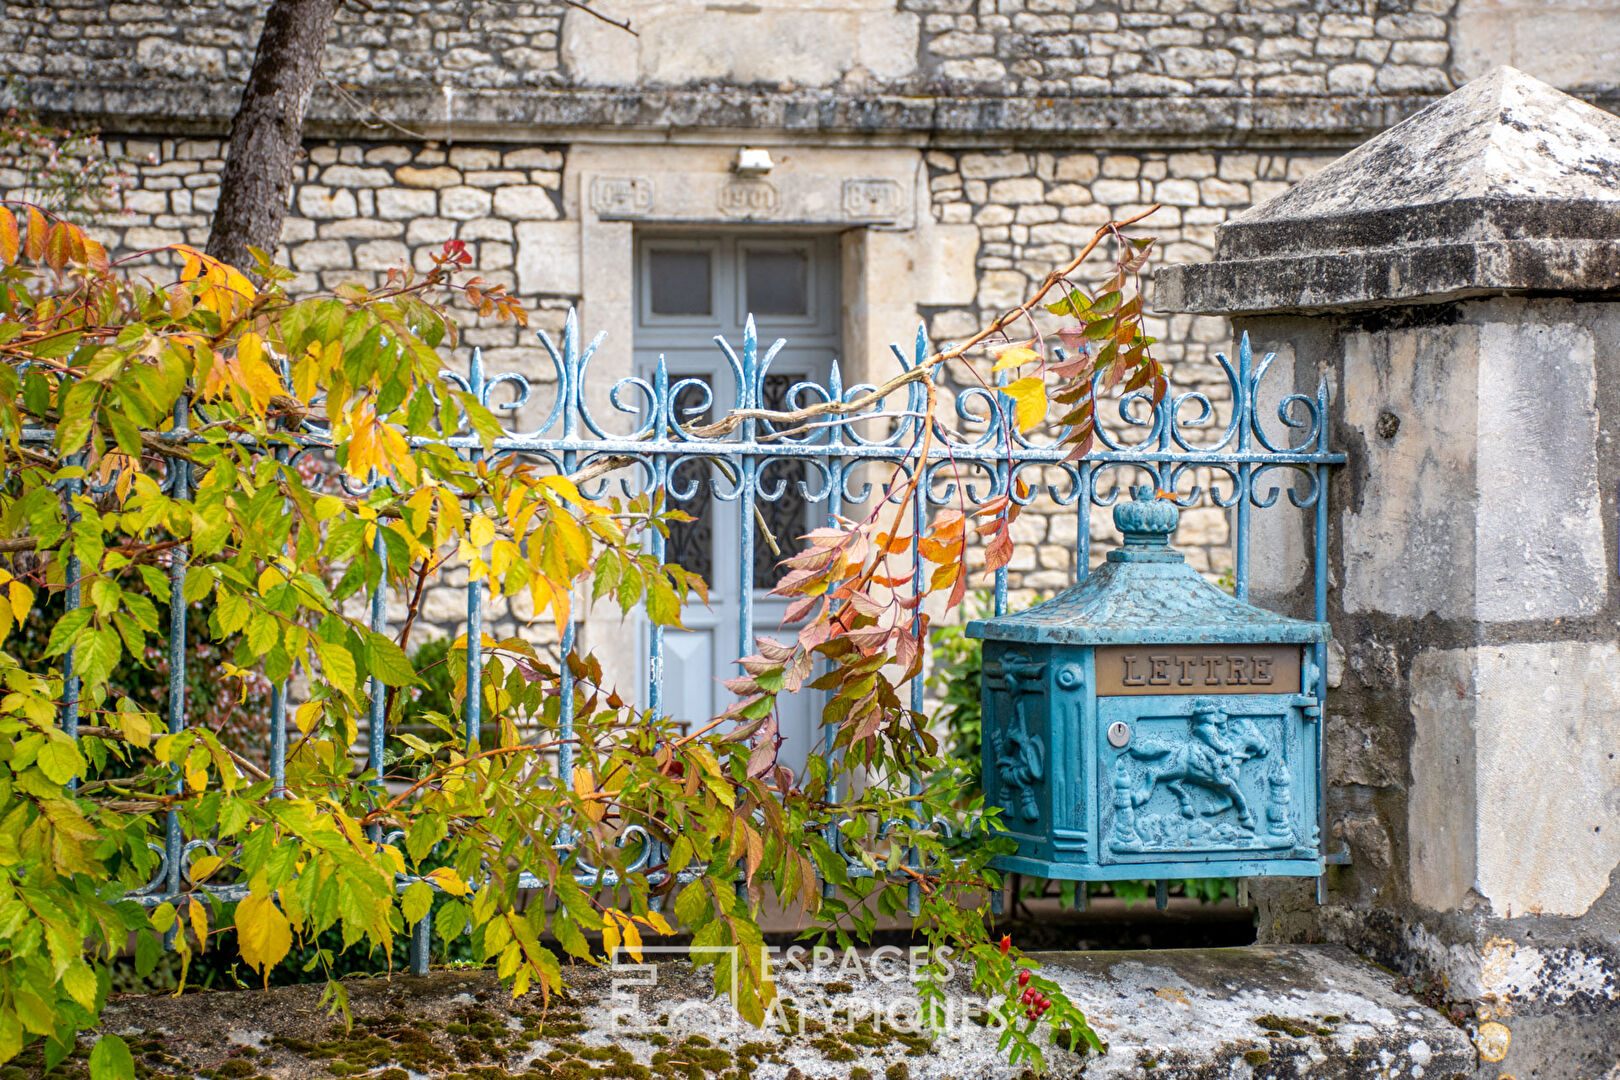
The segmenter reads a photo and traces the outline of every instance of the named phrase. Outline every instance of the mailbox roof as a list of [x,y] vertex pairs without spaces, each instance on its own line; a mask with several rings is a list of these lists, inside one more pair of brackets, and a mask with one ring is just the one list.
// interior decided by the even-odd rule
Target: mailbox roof
[[1286,617],[1245,603],[1206,582],[1195,570],[1179,561],[1108,561],[1075,586],[1022,612],[968,623],[967,633],[970,637],[1024,642],[1092,645],[1129,644],[1315,642],[1329,639],[1328,624]]
[[1084,645],[1210,643],[1300,643],[1326,641],[1330,635],[1328,624],[1290,618],[1251,605],[1211,585],[1167,545],[1180,513],[1170,500],[1156,498],[1152,488],[1138,488],[1131,501],[1118,503],[1113,516],[1125,539],[1102,566],[1067,591],[1022,612],[968,623],[969,637],[1030,643],[1055,643]]

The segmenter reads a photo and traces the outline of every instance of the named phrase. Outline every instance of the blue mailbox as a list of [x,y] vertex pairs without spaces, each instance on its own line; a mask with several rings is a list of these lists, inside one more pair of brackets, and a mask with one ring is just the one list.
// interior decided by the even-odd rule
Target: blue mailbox
[[1169,545],[1180,511],[1149,488],[1139,488],[1113,511],[1124,541],[1086,580],[1027,611],[968,623],[967,635],[983,639],[983,780],[988,804],[1000,808],[1000,829],[1019,844],[1016,854],[1000,858],[1001,869],[1046,877],[1081,881],[1322,874],[1323,864],[1317,802],[1322,710],[1312,644],[1328,640],[1328,624],[1284,617],[1240,601],[1203,580]]

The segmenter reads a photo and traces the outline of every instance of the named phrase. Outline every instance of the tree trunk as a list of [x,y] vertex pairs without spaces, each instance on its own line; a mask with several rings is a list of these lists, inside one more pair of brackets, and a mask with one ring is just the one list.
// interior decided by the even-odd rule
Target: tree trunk
[[251,266],[250,245],[272,253],[278,247],[300,145],[305,114],[320,68],[321,57],[339,0],[274,0],[267,14],[257,48],[255,60],[232,125],[229,149],[222,176],[219,197],[206,250],[209,254],[240,267]]

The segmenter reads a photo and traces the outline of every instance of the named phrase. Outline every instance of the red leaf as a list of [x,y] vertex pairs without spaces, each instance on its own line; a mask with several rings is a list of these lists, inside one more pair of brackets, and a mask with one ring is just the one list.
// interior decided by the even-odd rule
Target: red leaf
[[903,633],[897,636],[895,647],[896,659],[905,671],[902,679],[910,679],[920,668],[921,649],[917,638],[909,633]]
[[766,721],[759,734],[759,741],[750,754],[747,766],[747,776],[751,778],[763,777],[775,767],[780,742],[774,712],[766,717]]
[[758,637],[755,642],[763,657],[777,663],[784,663],[793,657],[794,651],[793,647],[768,637]]
[[731,693],[739,696],[743,696],[757,693],[760,689],[757,683],[752,677],[745,676],[722,679],[723,686]]
[[1009,533],[1003,529],[986,546],[985,559],[986,570],[992,571],[1002,568],[1010,562],[1013,551],[1013,544]]
[[816,605],[822,601],[822,597],[810,596],[801,599],[789,605],[782,619],[783,624],[788,624],[798,622],[808,614]]

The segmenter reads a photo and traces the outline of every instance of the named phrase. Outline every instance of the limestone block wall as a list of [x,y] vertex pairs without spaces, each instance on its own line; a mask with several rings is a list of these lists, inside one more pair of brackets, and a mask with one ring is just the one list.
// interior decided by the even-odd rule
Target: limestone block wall
[[[607,86],[838,87],[849,91],[1045,97],[1304,97],[1443,93],[1493,63],[1514,62],[1565,87],[1603,94],[1620,87],[1620,72],[1604,43],[1617,0],[1547,6],[1535,0],[803,0],[702,6],[683,0],[598,0],[597,8],[638,28],[637,38],[556,0],[375,0],[339,8],[323,65],[329,78],[352,89],[414,87],[432,91]],[[263,5],[242,1],[171,3],[160,0],[46,0],[0,8],[0,30],[13,45],[0,59],[0,71],[30,79],[67,79],[118,87],[117,99],[160,98],[165,86],[243,80],[254,51]],[[328,94],[316,108],[353,115]],[[449,99],[445,119],[460,108]]]
[[[251,63],[265,5],[244,0],[175,3],[164,0],[50,0],[46,3],[8,4],[0,13],[0,31],[19,46],[4,59],[7,70],[16,75],[74,76],[104,80],[165,79],[242,79]],[[327,76],[350,83],[401,82],[438,85],[446,79],[488,87],[539,85],[556,79],[560,30],[565,6],[555,0],[477,0],[449,5],[426,0],[386,0],[366,6],[340,4],[322,65]]]
[[1393,93],[1442,91],[1451,89],[1449,31],[1456,0],[1399,0],[1378,4],[1314,2],[1243,3],[1232,0],[1165,0],[1112,4],[1042,2],[975,4],[952,0],[915,3],[924,12],[924,67],[944,78],[1016,93],[1180,95]]

